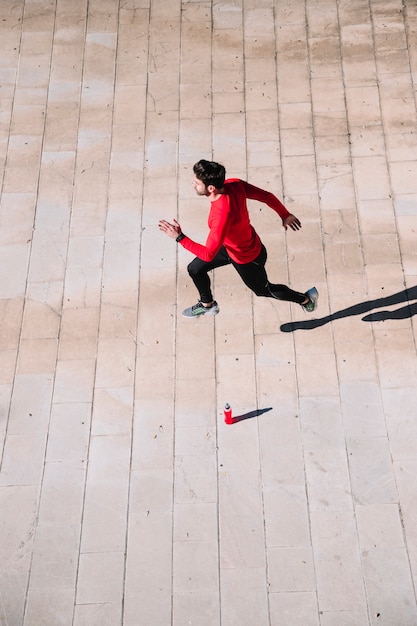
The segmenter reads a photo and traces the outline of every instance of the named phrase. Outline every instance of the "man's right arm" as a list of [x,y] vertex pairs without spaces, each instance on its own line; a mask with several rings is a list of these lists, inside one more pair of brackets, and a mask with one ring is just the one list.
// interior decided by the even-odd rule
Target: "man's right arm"
[[180,245],[199,258],[204,261],[209,262],[215,257],[223,244],[229,213],[228,202],[228,198],[224,198],[223,201],[222,210],[218,207],[211,211],[210,229],[208,235],[205,245],[197,243],[186,236],[180,241]]

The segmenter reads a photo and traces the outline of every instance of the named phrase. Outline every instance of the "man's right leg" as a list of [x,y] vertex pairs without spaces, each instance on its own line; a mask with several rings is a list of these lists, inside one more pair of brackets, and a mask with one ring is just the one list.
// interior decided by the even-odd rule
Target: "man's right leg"
[[208,262],[203,261],[197,257],[188,265],[187,270],[195,285],[199,293],[199,298],[202,303],[211,303],[213,300],[213,295],[211,289],[211,281],[208,275],[208,272],[218,267],[232,263],[224,248],[222,247],[212,261]]
[[223,246],[212,261],[208,262],[203,261],[197,257],[187,266],[188,272],[194,283],[199,293],[199,302],[195,305],[184,310],[183,315],[187,317],[196,317],[205,313],[216,314],[219,310],[217,303],[214,300],[211,288],[211,281],[207,273],[213,269],[232,263]]

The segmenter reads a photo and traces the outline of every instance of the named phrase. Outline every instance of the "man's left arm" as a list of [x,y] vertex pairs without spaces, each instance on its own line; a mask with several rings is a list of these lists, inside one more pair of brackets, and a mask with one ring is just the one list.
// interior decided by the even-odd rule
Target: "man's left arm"
[[283,226],[287,231],[288,227],[295,231],[301,229],[301,223],[299,219],[294,215],[289,213],[288,217],[282,220]]
[[253,199],[266,204],[271,208],[281,217],[283,226],[287,230],[289,226],[292,230],[296,231],[301,228],[301,222],[296,216],[290,213],[279,199],[272,193],[257,187],[246,182],[242,181],[244,183],[246,196],[249,199]]

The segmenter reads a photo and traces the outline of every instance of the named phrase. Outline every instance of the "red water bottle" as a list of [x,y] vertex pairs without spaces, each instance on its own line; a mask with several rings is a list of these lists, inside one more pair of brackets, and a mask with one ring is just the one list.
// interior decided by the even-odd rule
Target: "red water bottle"
[[232,411],[231,407],[230,407],[229,403],[226,403],[224,410],[224,420],[226,424],[233,424]]

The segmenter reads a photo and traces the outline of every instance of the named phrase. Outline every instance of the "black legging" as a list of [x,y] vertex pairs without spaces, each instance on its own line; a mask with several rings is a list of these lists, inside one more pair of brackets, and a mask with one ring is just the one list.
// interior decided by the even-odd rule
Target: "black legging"
[[245,264],[239,264],[232,260],[227,253],[225,248],[222,247],[212,261],[208,262],[203,261],[197,257],[188,265],[188,272],[194,283],[200,295],[200,301],[204,303],[209,303],[213,301],[213,295],[211,291],[211,283],[208,273],[211,270],[225,265],[232,264],[241,277],[244,283],[258,296],[272,297],[281,300],[294,302],[300,304],[304,302],[306,298],[305,294],[291,290],[288,286],[280,284],[273,284],[269,282],[265,268],[265,264],[267,259],[267,253],[265,248],[262,244],[262,250],[258,257],[252,262]]

